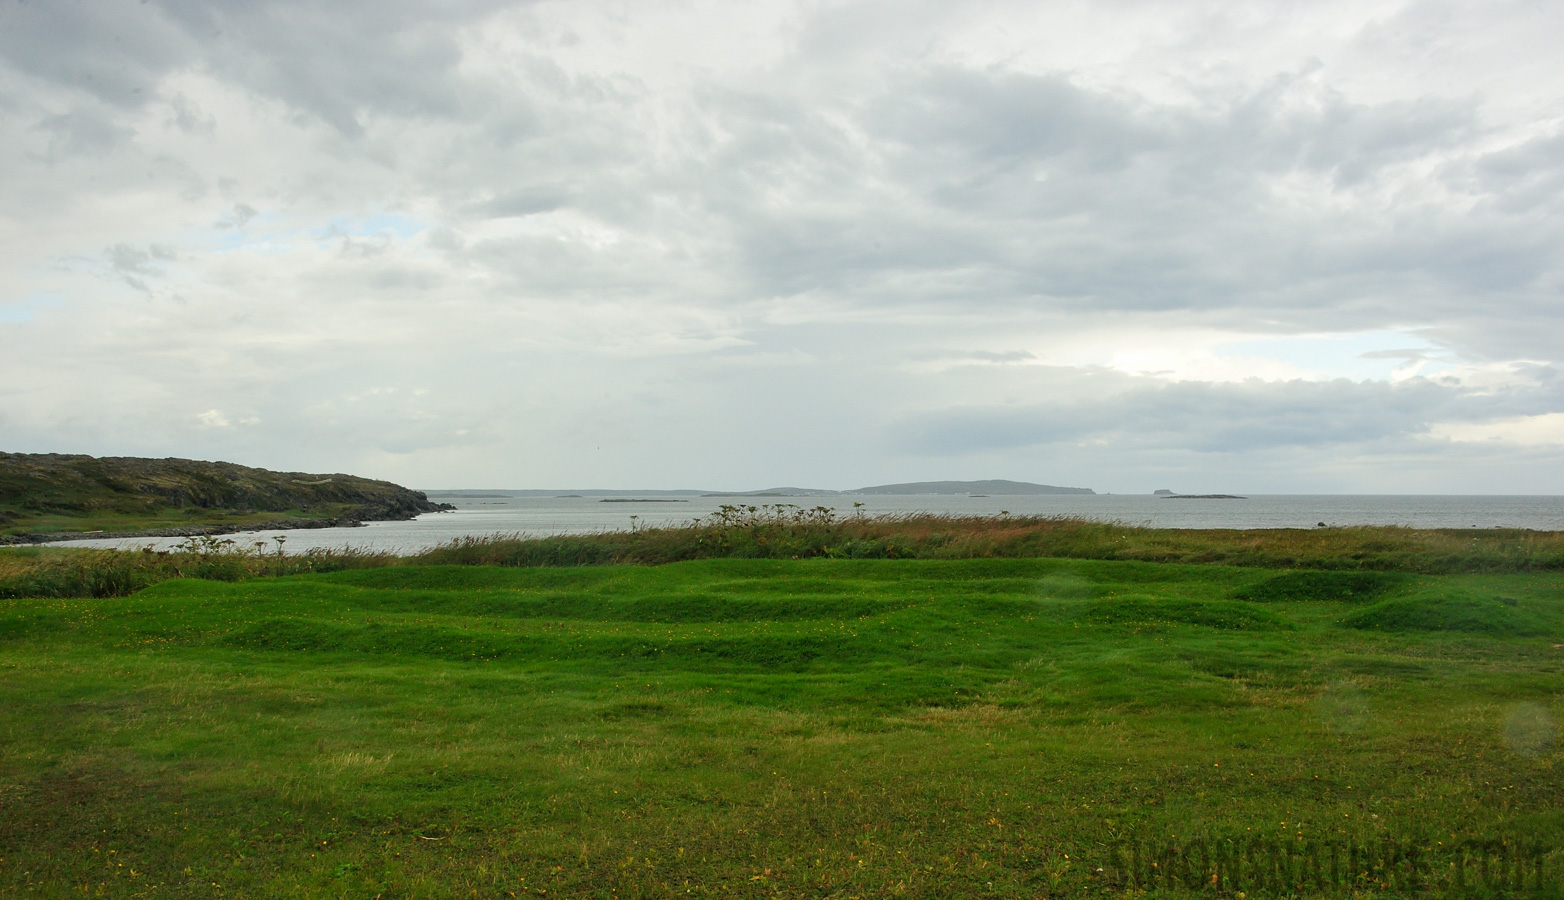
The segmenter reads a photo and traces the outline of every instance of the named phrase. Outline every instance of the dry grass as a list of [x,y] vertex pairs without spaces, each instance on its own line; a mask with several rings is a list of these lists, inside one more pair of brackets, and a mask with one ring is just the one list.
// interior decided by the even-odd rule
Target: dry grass
[[1229,530],[1157,529],[1058,517],[992,517],[925,515],[836,517],[828,510],[776,507],[731,507],[682,527],[538,538],[512,535],[462,539],[416,557],[420,563],[513,565],[656,564],[702,558],[1067,558],[1220,564],[1275,568],[1361,569],[1431,573],[1541,571],[1564,569],[1564,533],[1514,529],[1430,530],[1391,526],[1302,529]]

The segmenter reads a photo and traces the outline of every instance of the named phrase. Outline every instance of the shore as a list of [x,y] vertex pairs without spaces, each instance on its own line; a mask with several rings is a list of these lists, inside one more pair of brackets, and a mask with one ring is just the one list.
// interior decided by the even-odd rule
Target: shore
[[307,519],[298,518],[230,525],[212,525],[111,532],[107,531],[30,533],[18,535],[0,535],[0,546],[33,545],[82,540],[111,540],[141,538],[166,538],[214,536],[239,533],[275,530],[296,530],[347,527],[364,527],[365,521],[350,517]]

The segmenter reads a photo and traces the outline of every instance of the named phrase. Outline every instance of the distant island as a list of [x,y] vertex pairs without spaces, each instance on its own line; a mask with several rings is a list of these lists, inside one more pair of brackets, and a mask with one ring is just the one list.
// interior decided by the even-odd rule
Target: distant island
[[357,526],[368,520],[407,520],[423,513],[455,508],[430,501],[425,494],[389,482],[342,474],[279,472],[228,463],[173,458],[159,459],[57,454],[17,454],[0,452],[0,544],[31,543],[80,537],[184,536],[221,534],[251,530]]
[[1242,496],[1226,494],[1179,494],[1167,489],[1159,489],[1153,492],[1154,496],[1163,499],[1249,499]]
[[1095,491],[1085,488],[1064,487],[1006,480],[982,480],[978,481],[934,481],[877,485],[842,491],[789,487],[779,487],[747,492],[713,492],[702,495],[709,497],[795,497],[861,495],[954,495],[987,496],[1094,495]]
[[847,493],[882,495],[887,494],[911,495],[924,494],[984,494],[992,496],[1078,495],[1092,495],[1096,492],[1089,488],[1066,487],[1005,480],[982,480],[978,481],[939,481],[891,484],[861,488]]
[[615,498],[638,497],[778,498],[815,497],[836,497],[854,495],[972,495],[995,496],[1096,495],[1090,488],[1067,487],[1007,480],[980,480],[976,481],[938,481],[886,484],[843,490],[787,486],[748,491],[721,491],[686,489],[631,490],[627,489],[521,489],[511,490],[477,489],[429,490],[431,494],[455,500],[504,497],[527,498]]

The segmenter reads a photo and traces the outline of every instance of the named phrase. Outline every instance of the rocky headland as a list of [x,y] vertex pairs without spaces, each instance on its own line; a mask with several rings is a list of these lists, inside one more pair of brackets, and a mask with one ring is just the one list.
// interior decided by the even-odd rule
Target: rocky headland
[[430,501],[425,494],[389,482],[343,474],[280,472],[228,463],[171,458],[95,457],[85,455],[0,453],[0,544],[34,543],[82,538],[205,536],[259,530],[358,526],[367,521],[405,520],[454,507]]

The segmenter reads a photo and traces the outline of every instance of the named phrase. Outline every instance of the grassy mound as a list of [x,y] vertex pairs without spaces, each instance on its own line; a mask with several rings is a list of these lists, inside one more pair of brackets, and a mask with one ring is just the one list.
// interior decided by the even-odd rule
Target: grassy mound
[[1233,598],[1254,602],[1366,602],[1390,592],[1404,584],[1406,578],[1398,574],[1382,572],[1300,571],[1280,574],[1235,592]]
[[1490,596],[1448,595],[1444,596],[1393,598],[1357,611],[1341,620],[1341,624],[1355,629],[1395,632],[1458,632],[1504,636],[1526,636],[1546,634],[1553,630],[1546,621],[1532,610],[1519,608],[1514,601]]
[[1099,599],[1083,605],[1078,618],[1090,623],[1130,626],[1163,625],[1194,625],[1220,629],[1249,630],[1269,630],[1290,628],[1289,622],[1271,611],[1240,602],[1219,600],[1158,600],[1134,598]]
[[427,626],[401,627],[373,623],[362,626],[347,626],[276,618],[255,624],[223,637],[218,644],[230,648],[289,653],[345,654],[380,659],[433,659],[454,662],[502,661],[564,663],[614,661],[619,670],[698,667],[710,671],[804,672],[816,666],[836,666],[861,660],[865,654],[841,640],[797,635],[778,636],[750,635],[734,638],[681,639],[661,641],[602,635],[592,637],[499,635],[464,629]]

